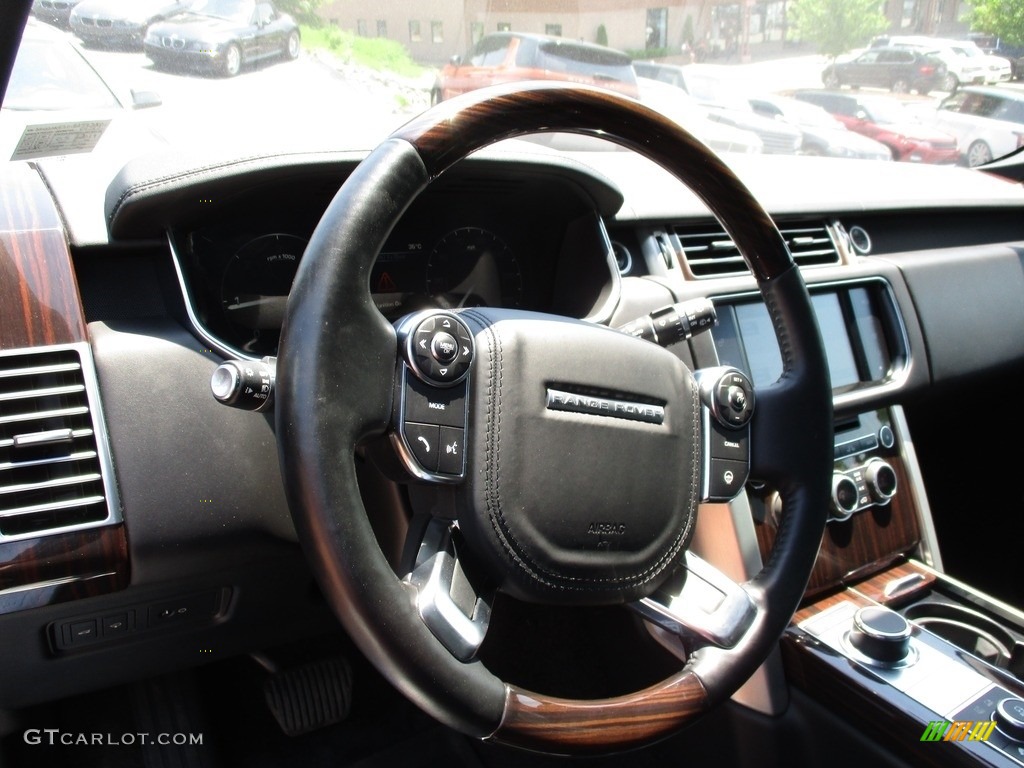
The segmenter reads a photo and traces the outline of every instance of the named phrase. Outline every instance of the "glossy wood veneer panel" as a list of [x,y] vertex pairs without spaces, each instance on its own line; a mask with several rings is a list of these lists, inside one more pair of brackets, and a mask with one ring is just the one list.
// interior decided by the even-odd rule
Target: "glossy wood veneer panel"
[[893,751],[912,765],[936,768],[978,767],[986,764],[978,760],[978,754],[984,747],[967,743],[947,742],[932,743],[919,741],[925,724],[935,719],[935,715],[921,705],[875,678],[864,674],[851,674],[850,662],[842,656],[821,647],[808,635],[791,631],[782,638],[782,654],[788,680],[822,705],[862,732],[864,738],[873,740]]
[[9,163],[0,177],[0,350],[83,341],[88,337],[69,251],[59,216],[49,192],[36,172],[24,163]]
[[127,543],[123,524],[0,544],[0,614],[104,593],[125,588],[129,578]]
[[[912,550],[921,540],[915,510],[906,489],[909,485],[906,471],[899,460],[893,458],[890,462],[896,472],[899,491],[888,505],[871,507],[854,515],[847,521],[829,523],[823,536],[816,563],[805,593],[810,596],[844,585],[888,567]],[[755,525],[760,550],[763,558],[767,557],[774,543],[778,527],[771,521]]]
[[636,693],[614,698],[590,701],[577,701],[544,696],[513,687],[508,691],[503,719],[493,738],[500,742],[530,748],[542,748],[550,751],[553,745],[560,745],[575,753],[605,750],[610,747],[636,746],[669,735],[708,707],[707,693],[700,679],[691,672],[682,672],[676,676]]

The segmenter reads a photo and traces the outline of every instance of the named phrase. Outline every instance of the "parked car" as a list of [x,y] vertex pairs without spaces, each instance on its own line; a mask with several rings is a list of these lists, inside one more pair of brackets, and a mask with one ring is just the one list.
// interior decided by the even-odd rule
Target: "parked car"
[[155,149],[162,145],[161,138],[134,118],[133,110],[161,105],[160,97],[155,92],[141,91],[122,92],[120,88],[112,88],[91,65],[71,37],[44,24],[30,20],[24,32],[0,115],[0,163],[12,159],[36,160],[43,157],[92,152],[141,152]]
[[666,64],[650,61],[633,61],[632,66],[637,76],[655,80],[674,86],[683,90],[687,90],[685,80],[683,66]]
[[940,87],[947,76],[946,64],[930,53],[900,48],[872,47],[850,60],[832,62],[822,73],[822,81],[827,88],[838,88],[845,85],[855,87],[868,86],[888,89],[896,93],[907,93],[913,90],[924,95]]
[[290,15],[279,12],[272,3],[262,0],[195,0],[186,10],[150,26],[143,41],[145,53],[157,67],[213,70],[227,77],[237,76],[242,67],[253,62],[273,57],[297,58],[300,50],[300,30]]
[[31,12],[37,19],[46,23],[63,28],[68,28],[70,14],[73,8],[83,0],[33,0]]
[[489,85],[524,80],[558,80],[603,87],[637,98],[639,94],[635,74],[628,56],[618,51],[598,45],[551,36],[511,32],[488,35],[482,38],[465,57],[455,55],[441,71],[430,95],[433,103]]
[[1024,146],[1024,91],[1007,88],[983,87],[972,87],[962,89],[942,102],[934,115],[936,127],[956,136],[964,162],[972,167],[986,164]]
[[1024,78],[1024,45],[1009,45],[998,36],[979,33],[970,33],[967,38],[987,54],[998,56],[1010,61],[1012,72],[1012,79],[1016,80]]
[[758,154],[763,152],[763,142],[755,132],[735,127],[710,119],[709,110],[701,106],[688,94],[662,80],[638,77],[641,102],[667,116],[692,133],[715,151],[745,154]]
[[686,67],[650,62],[633,62],[634,69],[638,72],[674,86],[689,94],[699,104],[707,110],[708,120],[755,133],[761,139],[765,154],[797,154],[803,140],[801,131],[789,125],[756,114],[744,97],[738,92],[734,84],[722,78],[720,71],[712,66],[693,65]]
[[988,54],[982,50],[975,44],[969,41],[950,41],[949,45],[951,50],[958,55],[971,61],[980,63],[985,69],[985,84],[996,84],[1010,81],[1013,77],[1013,68],[1010,60],[1001,56]]
[[822,108],[800,100],[780,96],[758,95],[748,99],[752,108],[760,115],[790,124],[802,132],[803,138],[800,150],[802,154],[855,159],[892,160],[892,153],[888,147],[872,139],[849,130],[843,123]]
[[944,64],[946,70],[937,87],[948,92],[955,91],[960,85],[983,84],[987,76],[987,66],[985,62],[953,50],[951,46],[952,41],[924,36],[893,36],[885,35],[872,39],[871,48],[908,50],[933,56]]
[[141,48],[148,25],[181,11],[189,5],[188,0],[82,0],[71,12],[69,22],[70,30],[86,44],[101,45],[128,45]]
[[832,114],[849,129],[888,146],[894,160],[920,163],[943,164],[955,164],[959,158],[956,139],[952,136],[916,122],[898,102],[879,96],[865,96],[836,91],[802,89],[793,94],[796,99],[819,106]]

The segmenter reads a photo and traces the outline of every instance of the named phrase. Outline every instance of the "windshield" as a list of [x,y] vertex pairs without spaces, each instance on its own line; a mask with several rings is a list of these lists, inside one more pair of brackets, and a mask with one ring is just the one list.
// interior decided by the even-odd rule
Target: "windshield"
[[[52,32],[44,42],[24,42],[6,103],[7,112],[119,106],[112,93],[147,92],[163,103],[150,110],[126,110],[133,126],[175,148],[238,152],[269,152],[327,148],[365,151],[424,109],[479,87],[530,79],[562,80],[610,89],[676,115],[673,119],[706,139],[710,128],[690,101],[674,109],[671,94],[638,87],[637,76],[666,83],[701,104],[751,112],[750,98],[785,98],[809,90],[824,94],[768,115],[798,130],[837,126],[832,116],[802,104],[809,101],[838,116],[842,110],[822,103],[829,91],[870,98],[870,113],[881,122],[905,122],[910,113],[958,149],[914,156],[914,162],[962,166],[973,138],[938,106],[961,86],[959,69],[909,60],[898,49],[910,41],[928,50],[954,50],[962,60],[984,55],[966,36],[991,30],[972,27],[969,19],[922,18],[923,0],[865,13],[837,0],[772,0],[750,4],[712,0],[702,3],[676,1],[656,7],[634,0],[566,2],[530,0],[507,4],[467,0],[439,0],[426,5],[412,0],[167,0],[160,20],[140,29],[132,19],[133,4],[123,4],[124,19],[101,23],[38,13],[30,25]],[[709,142],[717,152],[776,152],[803,163],[801,144],[765,144],[749,134],[750,142]],[[1017,147],[1013,131],[991,145],[996,158]],[[1006,89],[1007,71],[981,84]],[[878,139],[855,121],[844,121],[848,130]],[[827,153],[843,160],[874,159],[851,152]],[[904,160],[899,147],[890,147],[894,160]],[[857,58],[866,49],[875,55]]]
[[254,6],[253,0],[196,0],[189,7],[189,11],[207,16],[227,20],[237,20],[246,21],[251,17]]
[[4,109],[23,111],[47,111],[76,109],[116,109],[120,106],[114,95],[101,79],[72,46],[55,44],[46,39],[26,39],[21,46],[4,101]]

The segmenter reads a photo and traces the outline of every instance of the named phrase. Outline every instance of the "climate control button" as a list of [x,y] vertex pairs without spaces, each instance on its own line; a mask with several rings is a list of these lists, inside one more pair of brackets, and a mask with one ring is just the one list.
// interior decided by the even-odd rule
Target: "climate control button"
[[881,459],[875,458],[866,465],[864,474],[873,500],[878,504],[886,504],[896,495],[898,482],[895,471],[889,463]]
[[856,483],[846,474],[837,472],[833,474],[831,500],[833,519],[842,521],[847,519],[859,508],[859,492]]

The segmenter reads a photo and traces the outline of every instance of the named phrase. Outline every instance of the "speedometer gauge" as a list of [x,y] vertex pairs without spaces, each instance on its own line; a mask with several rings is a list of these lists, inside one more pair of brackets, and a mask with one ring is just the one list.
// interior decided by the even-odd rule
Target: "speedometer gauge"
[[221,291],[222,311],[227,322],[238,331],[245,351],[260,355],[275,354],[288,296],[307,242],[303,239],[289,234],[270,234],[253,239],[238,249],[225,268]]
[[510,247],[493,233],[482,228],[464,227],[450,232],[436,244],[428,259],[426,271],[426,291],[445,305],[453,307],[472,306],[493,306],[518,307],[522,298],[523,280],[519,264]]

